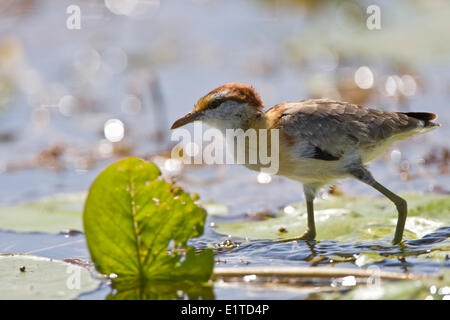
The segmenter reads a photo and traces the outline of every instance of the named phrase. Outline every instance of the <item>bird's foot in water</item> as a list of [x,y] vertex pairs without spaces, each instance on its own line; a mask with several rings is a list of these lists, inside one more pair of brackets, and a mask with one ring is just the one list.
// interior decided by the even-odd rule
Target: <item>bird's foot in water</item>
[[315,239],[316,233],[313,231],[307,230],[305,233],[300,236],[296,237],[282,239],[278,239],[275,241],[282,242],[287,242],[301,240],[311,241]]

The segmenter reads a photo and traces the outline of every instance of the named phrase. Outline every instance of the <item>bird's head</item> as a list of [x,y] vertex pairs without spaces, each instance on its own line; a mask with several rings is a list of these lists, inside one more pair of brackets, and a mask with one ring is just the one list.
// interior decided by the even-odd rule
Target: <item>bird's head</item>
[[220,129],[229,128],[238,128],[246,125],[254,117],[260,113],[264,107],[259,96],[253,88],[246,85],[232,83],[220,86],[198,100],[192,112],[188,113],[183,117],[174,122],[171,129],[175,129],[195,121],[202,121],[210,125]]

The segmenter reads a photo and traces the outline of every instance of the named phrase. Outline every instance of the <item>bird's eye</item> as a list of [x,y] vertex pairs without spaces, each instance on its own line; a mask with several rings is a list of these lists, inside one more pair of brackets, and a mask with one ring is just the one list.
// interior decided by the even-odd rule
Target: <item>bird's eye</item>
[[211,101],[209,105],[209,109],[210,107],[211,109],[219,107],[219,106],[223,101],[221,99],[218,99]]

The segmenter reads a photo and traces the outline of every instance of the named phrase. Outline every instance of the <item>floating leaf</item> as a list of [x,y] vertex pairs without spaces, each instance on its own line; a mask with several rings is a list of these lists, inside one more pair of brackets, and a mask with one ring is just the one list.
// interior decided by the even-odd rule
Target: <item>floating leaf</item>
[[[381,238],[389,238],[393,236],[397,219],[397,213],[393,204],[388,199],[365,196],[337,196],[315,202],[315,215],[317,236],[317,240],[334,239],[345,241],[354,241]],[[218,223],[215,231],[221,234],[256,239],[273,239],[281,237],[291,237],[301,235],[306,229],[306,206],[302,203],[289,206],[289,210],[283,210],[279,216],[261,221],[227,222]],[[409,206],[409,211],[404,238],[415,239],[421,237],[450,222],[450,197],[446,195],[432,194],[425,195],[409,195],[405,196]],[[288,233],[279,234],[279,228],[289,226]]]
[[[59,233],[68,230],[83,231],[82,218],[81,220],[86,194],[84,191],[79,193],[66,193],[44,198],[21,205],[0,207],[0,229],[21,232]],[[215,216],[224,216],[229,213],[226,205],[219,203],[209,201],[207,202],[200,202],[199,205],[207,211],[208,215]]]
[[212,250],[204,250],[197,255],[193,248],[186,246],[186,242],[191,238],[200,236],[203,232],[206,215],[205,211],[196,205],[189,194],[160,178],[160,171],[155,165],[136,158],[129,158],[111,165],[100,174],[90,188],[83,213],[84,228],[90,253],[98,271],[107,275],[113,274],[118,276],[114,281],[114,288],[135,293],[141,298],[150,298],[154,297],[146,288],[160,284],[167,285],[171,282],[188,281],[206,282],[211,276],[214,262]]
[[45,198],[22,205],[12,207],[0,207],[0,228],[4,230],[10,230],[20,232],[35,232],[58,233],[64,230],[75,230],[82,231],[82,219],[81,219],[84,201],[86,197],[86,193],[74,193],[72,194],[63,194],[51,197]]
[[73,299],[83,293],[95,290],[99,285],[101,281],[92,278],[89,270],[81,266],[58,260],[35,256],[16,254],[12,255],[0,255],[0,296],[0,300],[7,299]]
[[200,202],[199,205],[206,210],[209,216],[226,216],[229,212],[229,211],[228,207],[224,204],[212,201],[208,201],[206,202]]
[[[427,299],[434,300],[442,300],[450,290],[449,284],[450,282],[450,273],[447,271],[439,275],[435,275],[420,281],[393,281],[381,282],[380,284],[364,285],[355,288],[343,295],[338,296],[334,295],[333,298],[348,300],[412,300],[410,299],[421,300]],[[327,298],[326,293],[323,298]]]
[[450,247],[443,247],[436,250],[434,250],[428,253],[418,255],[417,258],[420,258],[429,259],[432,261],[438,262],[445,261],[450,261]]
[[360,254],[359,254],[355,261],[355,264],[360,267],[365,265],[370,264],[377,262],[382,261],[386,259],[387,258],[375,252],[365,252]]

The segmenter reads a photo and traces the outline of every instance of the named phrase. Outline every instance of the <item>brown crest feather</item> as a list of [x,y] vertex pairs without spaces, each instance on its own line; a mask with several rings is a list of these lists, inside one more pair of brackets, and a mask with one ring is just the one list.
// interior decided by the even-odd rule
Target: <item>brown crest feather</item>
[[195,107],[194,111],[198,111],[216,108],[222,103],[226,101],[235,101],[241,103],[245,103],[258,109],[263,109],[264,107],[260,97],[253,87],[241,84],[233,83],[229,83],[221,86],[213,90],[203,97],[199,99]]

